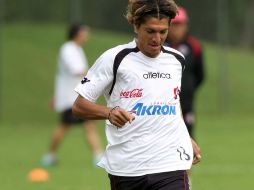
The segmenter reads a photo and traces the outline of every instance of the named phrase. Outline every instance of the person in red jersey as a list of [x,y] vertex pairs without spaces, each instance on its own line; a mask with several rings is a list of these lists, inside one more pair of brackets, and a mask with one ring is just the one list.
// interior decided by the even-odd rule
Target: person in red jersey
[[180,98],[181,104],[184,120],[189,132],[190,136],[194,138],[194,125],[195,121],[194,112],[194,105],[195,95],[198,89],[201,85],[204,79],[205,74],[204,71],[204,65],[202,48],[200,42],[194,37],[189,33],[189,18],[185,9],[181,7],[178,7],[178,11],[175,18],[172,19],[165,45],[169,46],[181,52],[185,56],[186,66],[183,72],[181,89]]

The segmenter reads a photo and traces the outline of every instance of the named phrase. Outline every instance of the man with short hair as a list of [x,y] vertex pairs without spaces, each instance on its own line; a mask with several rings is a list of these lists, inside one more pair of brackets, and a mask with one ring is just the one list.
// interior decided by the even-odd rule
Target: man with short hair
[[[176,15],[177,6],[173,0],[129,0],[127,15],[127,20],[133,25],[136,36],[135,40],[127,44],[117,46],[103,53],[89,71],[84,79],[75,89],[79,95],[74,104],[73,111],[76,115],[82,118],[93,119],[106,119],[106,134],[108,143],[105,154],[98,165],[106,170],[109,174],[110,182],[112,190],[185,190],[189,189],[187,173],[193,163],[199,162],[201,158],[199,148],[194,141],[191,140],[182,117],[179,99],[179,90],[181,87],[181,78],[184,67],[184,58],[182,54],[171,48],[163,46],[171,19]],[[99,105],[94,103],[102,93],[105,97],[107,102],[107,106]]]

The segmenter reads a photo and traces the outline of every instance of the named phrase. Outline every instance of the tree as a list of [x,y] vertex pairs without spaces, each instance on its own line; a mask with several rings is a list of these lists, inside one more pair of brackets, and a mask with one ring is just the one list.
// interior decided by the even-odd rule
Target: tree
[[254,46],[254,23],[252,19],[254,18],[254,1],[251,1],[247,7],[246,8],[244,23],[245,23],[243,28],[241,44],[242,47],[249,48]]

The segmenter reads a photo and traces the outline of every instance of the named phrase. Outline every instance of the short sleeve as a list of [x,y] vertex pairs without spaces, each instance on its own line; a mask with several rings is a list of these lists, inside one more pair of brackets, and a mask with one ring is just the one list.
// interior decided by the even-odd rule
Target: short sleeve
[[89,69],[87,74],[84,79],[80,82],[75,89],[76,92],[83,97],[89,100],[90,101],[95,102],[106,90],[107,92],[109,88],[112,83],[113,79],[113,63],[112,56],[110,56],[106,53],[105,53],[100,57],[99,57],[93,66]]
[[87,61],[83,52],[81,48],[74,47],[70,47],[70,46],[62,49],[61,54],[62,59],[63,63],[70,73],[74,75],[80,74],[84,73],[87,68],[86,67],[87,63],[85,62]]

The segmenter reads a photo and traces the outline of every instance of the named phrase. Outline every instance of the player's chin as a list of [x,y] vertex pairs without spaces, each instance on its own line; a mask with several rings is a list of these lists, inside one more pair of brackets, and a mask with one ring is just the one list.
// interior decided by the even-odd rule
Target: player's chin
[[160,54],[160,50],[156,49],[153,49],[149,51],[149,53],[150,57],[154,58],[158,56]]

